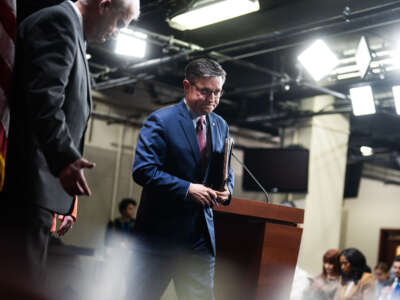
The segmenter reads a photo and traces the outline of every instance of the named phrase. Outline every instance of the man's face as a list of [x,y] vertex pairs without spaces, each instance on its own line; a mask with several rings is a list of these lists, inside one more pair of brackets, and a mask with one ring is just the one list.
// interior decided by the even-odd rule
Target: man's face
[[374,271],[374,275],[377,281],[378,280],[379,282],[383,282],[389,279],[389,273],[387,273],[380,269],[375,269]]
[[130,203],[131,204],[128,204],[125,210],[125,216],[128,217],[133,218],[135,214],[135,207],[134,205]]
[[400,262],[397,262],[397,261],[393,263],[393,267],[392,268],[394,275],[398,278],[400,278]]
[[195,80],[195,82],[190,82],[185,79],[183,83],[184,85],[185,95],[186,101],[191,110],[198,115],[207,115],[211,113],[218,106],[220,98],[222,91],[223,81],[221,77],[202,77]]
[[134,14],[132,5],[129,5],[127,8],[123,9],[116,7],[111,0],[105,0],[100,3],[99,12],[99,21],[95,28],[95,35],[94,40],[100,42],[104,42],[111,38],[116,38],[119,33],[120,29],[127,27],[132,20]]

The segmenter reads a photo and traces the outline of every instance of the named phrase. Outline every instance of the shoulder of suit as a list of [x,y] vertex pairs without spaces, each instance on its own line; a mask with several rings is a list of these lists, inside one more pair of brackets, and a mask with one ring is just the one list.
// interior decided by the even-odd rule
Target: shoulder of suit
[[[163,121],[167,121],[176,120],[177,118],[177,114],[181,111],[181,107],[179,107],[183,104],[180,102],[179,103],[159,109],[154,112],[150,114],[149,118],[154,116],[155,117],[160,119]],[[213,117],[213,121],[218,123],[218,125],[223,126],[227,126],[226,122],[222,117],[217,114],[213,112],[209,115]]]
[[177,106],[181,104],[179,103],[174,105],[173,105],[162,108],[155,111],[149,115],[149,119],[151,117],[156,117],[164,121],[166,120],[168,121],[171,119],[176,119],[179,109]]
[[35,12],[29,16],[21,23],[21,27],[34,26],[39,23],[48,21],[51,22],[55,22],[63,24],[64,26],[69,25],[72,27],[77,27],[76,22],[74,22],[74,16],[69,9],[66,9],[65,5],[69,5],[65,3],[60,3],[62,4],[50,6],[39,10]]
[[212,112],[210,115],[213,117],[214,121],[215,121],[221,125],[226,126],[227,126],[227,122],[219,115],[216,113]]

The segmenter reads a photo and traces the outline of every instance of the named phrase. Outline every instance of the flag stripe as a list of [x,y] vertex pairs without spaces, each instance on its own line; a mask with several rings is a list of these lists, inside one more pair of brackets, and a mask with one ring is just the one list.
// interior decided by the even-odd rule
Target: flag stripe
[[7,143],[7,138],[5,130],[1,124],[0,129],[0,154],[4,157],[6,157]]
[[10,94],[11,87],[12,73],[14,63],[16,32],[17,28],[16,23],[16,0],[0,0],[0,192],[3,188],[5,171],[7,144],[7,138],[9,126],[9,120],[10,118],[7,99]]
[[9,109],[7,101],[7,98],[2,87],[0,85],[0,126],[2,125],[5,131],[6,135],[6,137],[8,136],[9,124],[10,120]]
[[0,58],[0,85],[3,89],[5,92],[6,96],[8,96],[11,88],[11,84],[12,74],[11,70],[10,70],[8,65],[4,62],[4,60]]
[[8,3],[4,1],[0,1],[0,20],[2,23],[4,28],[8,35],[13,41],[15,44],[16,34],[16,17],[13,9]]
[[2,23],[0,21],[0,58],[2,58],[9,65],[9,69],[12,69],[13,61],[14,63],[15,48],[13,40],[5,33],[5,28],[4,28]]

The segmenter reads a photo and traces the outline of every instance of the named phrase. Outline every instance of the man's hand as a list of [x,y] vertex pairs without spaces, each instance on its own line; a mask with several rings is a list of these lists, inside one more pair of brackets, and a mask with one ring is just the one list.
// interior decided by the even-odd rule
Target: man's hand
[[59,215],[58,217],[61,222],[62,222],[57,231],[57,232],[59,236],[63,236],[72,226],[74,223],[74,218],[68,215],[69,216],[65,216]]
[[229,199],[230,193],[226,185],[225,186],[223,191],[216,191],[217,198],[216,199],[218,202],[223,203]]
[[72,196],[79,195],[85,195],[90,196],[91,192],[86,181],[83,171],[84,168],[91,168],[95,167],[95,164],[86,160],[82,158],[72,163],[66,167],[60,172],[59,177],[62,186],[66,192]]
[[192,200],[201,205],[204,207],[208,207],[212,206],[213,200],[214,202],[217,198],[217,192],[201,184],[197,184],[191,183],[189,187],[188,194],[188,195]]

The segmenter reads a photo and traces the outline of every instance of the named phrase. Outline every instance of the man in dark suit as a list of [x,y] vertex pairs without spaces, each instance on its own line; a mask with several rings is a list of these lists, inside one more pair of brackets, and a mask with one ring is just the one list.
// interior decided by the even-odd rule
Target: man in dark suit
[[213,299],[213,285],[215,254],[215,240],[212,205],[229,205],[233,188],[233,173],[230,167],[227,183],[221,185],[221,180],[215,171],[224,149],[225,139],[229,136],[227,123],[213,111],[219,103],[226,74],[218,63],[210,59],[202,58],[193,61],[186,66],[184,84],[185,97],[179,104],[156,111],[149,116],[141,130],[137,146],[133,169],[133,178],[143,189],[135,227],[137,252],[134,267],[134,275],[128,289],[128,299],[159,299],[169,282],[173,278],[179,299]]
[[[14,258],[21,268],[21,273],[36,276],[42,271],[46,258],[48,241],[54,213],[68,215],[74,209],[74,196],[91,194],[83,173],[84,168],[91,168],[95,165],[83,158],[84,137],[91,107],[89,71],[86,59],[86,41],[96,40],[102,42],[118,32],[120,28],[127,26],[139,13],[139,0],[80,0],[76,2],[66,1],[61,4],[43,9],[31,15],[22,22],[18,32],[16,62],[16,95],[10,103],[11,121],[10,126],[5,189],[2,213],[1,221],[5,223],[1,237],[2,245],[6,245],[10,255],[1,255],[4,261],[9,262]],[[19,270],[11,262],[12,270]]]

